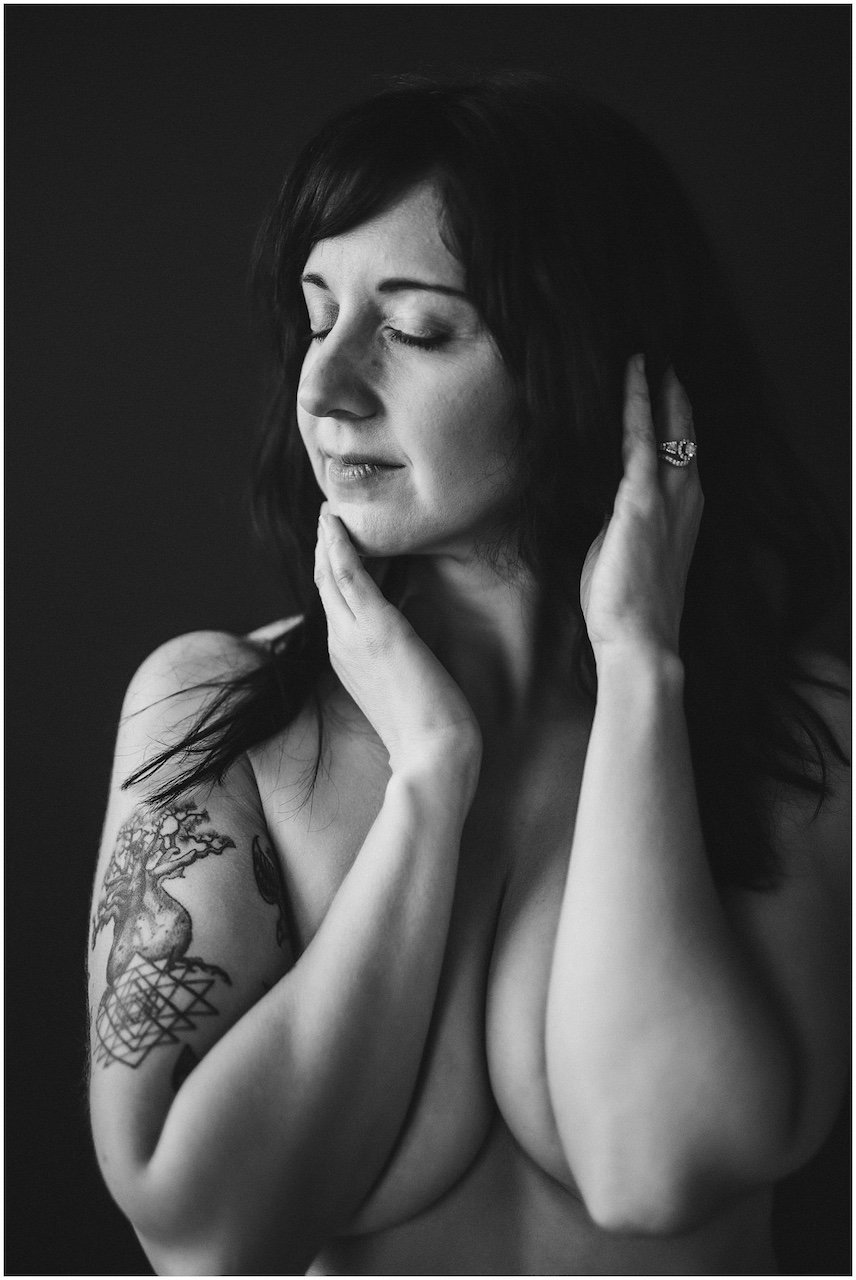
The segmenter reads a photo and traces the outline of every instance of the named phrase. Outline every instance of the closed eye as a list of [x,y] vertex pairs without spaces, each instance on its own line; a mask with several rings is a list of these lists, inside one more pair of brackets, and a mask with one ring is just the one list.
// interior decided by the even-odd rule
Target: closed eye
[[[384,330],[392,341],[405,346],[415,347],[424,350],[434,350],[438,349],[449,341],[449,334],[441,333],[425,336],[415,335],[387,326]],[[309,340],[313,342],[322,342],[331,332],[332,326],[322,329],[310,330]]]
[[387,326],[385,331],[393,341],[403,345],[415,347],[425,350],[436,350],[448,342],[450,336],[446,333],[441,333],[425,336],[418,336]]

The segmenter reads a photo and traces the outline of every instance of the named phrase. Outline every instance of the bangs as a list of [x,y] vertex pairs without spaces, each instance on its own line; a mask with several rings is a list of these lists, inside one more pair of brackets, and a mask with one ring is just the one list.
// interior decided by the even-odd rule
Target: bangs
[[[299,160],[283,190],[279,213],[280,225],[288,224],[290,243],[279,245],[279,265],[299,270],[315,243],[347,232],[387,210],[413,186],[424,181],[436,180],[445,210],[460,204],[460,200],[447,200],[449,185],[457,186],[450,173],[450,158],[458,148],[438,96],[418,99],[400,97],[391,112],[389,98],[379,98],[360,105],[324,128]],[[459,258],[460,236],[445,217],[441,229],[445,244]]]
[[374,120],[370,104],[334,130],[324,133],[317,141],[303,183],[302,198],[295,209],[295,228],[305,242],[314,243],[318,240],[342,234],[381,213],[417,183],[430,177],[438,168],[441,151],[436,118],[427,120],[421,104],[401,103],[401,109],[390,116],[388,108]]

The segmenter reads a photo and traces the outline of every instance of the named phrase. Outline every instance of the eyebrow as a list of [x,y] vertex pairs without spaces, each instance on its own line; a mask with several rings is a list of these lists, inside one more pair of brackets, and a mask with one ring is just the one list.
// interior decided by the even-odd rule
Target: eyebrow
[[[384,294],[412,291],[421,291],[434,292],[471,301],[464,291],[450,286],[403,277],[395,277],[381,281],[377,288],[378,292]],[[309,272],[303,275],[302,283],[316,286],[330,293],[329,287],[321,275]]]

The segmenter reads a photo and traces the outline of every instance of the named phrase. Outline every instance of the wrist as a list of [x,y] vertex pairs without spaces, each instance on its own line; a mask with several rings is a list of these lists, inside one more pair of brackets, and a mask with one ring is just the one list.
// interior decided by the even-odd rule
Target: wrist
[[472,801],[479,778],[482,751],[480,739],[473,735],[456,735],[445,740],[422,745],[407,752],[390,756],[391,777],[390,785],[394,784],[426,798],[442,798],[447,805],[451,801],[457,801],[467,810]]
[[599,689],[605,684],[630,682],[639,687],[651,686],[682,691],[684,680],[684,665],[677,652],[669,647],[651,642],[614,641],[598,647],[595,651],[598,685]]

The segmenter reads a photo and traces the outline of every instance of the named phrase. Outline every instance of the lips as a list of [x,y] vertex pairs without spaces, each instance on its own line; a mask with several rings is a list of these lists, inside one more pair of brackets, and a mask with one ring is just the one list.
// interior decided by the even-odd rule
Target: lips
[[395,463],[385,457],[364,452],[350,452],[342,454],[324,453],[328,477],[335,483],[366,481],[380,478],[402,468],[402,464]]
[[368,466],[373,467],[400,468],[402,464],[395,463],[392,459],[364,452],[356,452],[334,453],[326,451],[322,451],[327,459],[344,467]]

